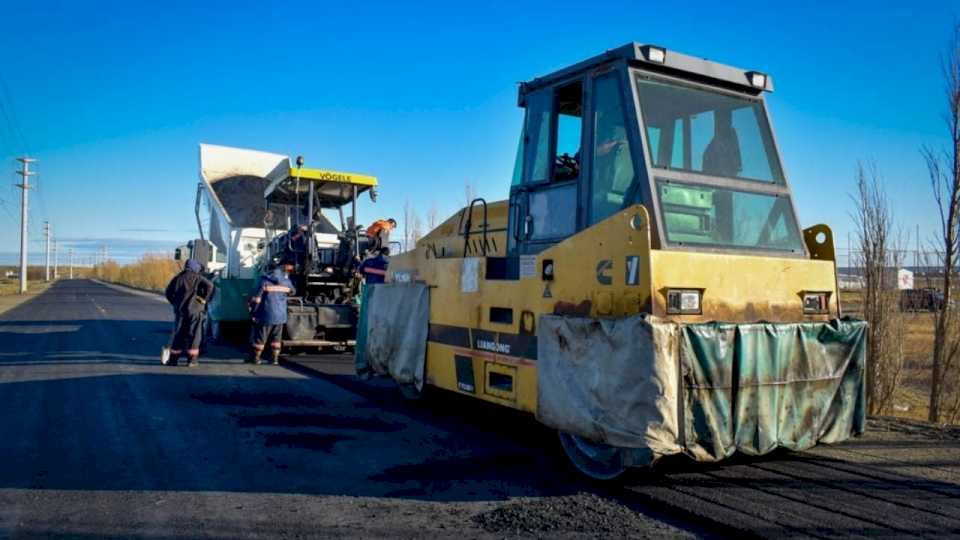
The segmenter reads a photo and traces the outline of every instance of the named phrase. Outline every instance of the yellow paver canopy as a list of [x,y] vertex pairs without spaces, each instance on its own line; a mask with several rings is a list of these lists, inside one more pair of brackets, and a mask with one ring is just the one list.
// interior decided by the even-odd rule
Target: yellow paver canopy
[[323,169],[301,168],[290,168],[287,176],[275,180],[266,188],[264,195],[268,202],[279,204],[296,204],[298,200],[303,202],[308,195],[312,184],[320,208],[335,208],[343,206],[353,200],[354,194],[359,195],[377,186],[377,177],[361,174]]

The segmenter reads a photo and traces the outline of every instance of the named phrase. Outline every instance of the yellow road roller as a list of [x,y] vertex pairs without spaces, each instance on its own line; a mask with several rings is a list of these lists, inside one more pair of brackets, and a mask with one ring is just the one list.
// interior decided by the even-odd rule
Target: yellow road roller
[[724,65],[657,46],[631,43],[519,85],[518,105],[526,111],[507,201],[475,200],[423,237],[414,249],[392,257],[386,283],[366,287],[356,357],[358,371],[390,374],[412,398],[428,385],[530,413],[557,432],[566,455],[578,470],[595,479],[614,479],[630,467],[644,467],[667,455],[684,454],[698,461],[718,461],[738,452],[759,456],[780,448],[800,450],[862,434],[865,423],[865,323],[840,315],[833,237],[826,224],[801,229],[764,98],[774,85],[768,73]]

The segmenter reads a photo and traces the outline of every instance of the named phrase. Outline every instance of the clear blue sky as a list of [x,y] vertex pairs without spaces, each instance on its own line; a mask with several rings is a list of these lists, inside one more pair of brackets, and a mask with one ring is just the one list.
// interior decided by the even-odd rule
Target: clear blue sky
[[[26,150],[40,159],[40,190],[33,194],[31,234],[38,252],[43,220],[53,221],[57,235],[86,252],[106,238],[127,257],[194,237],[193,198],[197,177],[197,143],[208,142],[305,156],[309,165],[377,174],[382,183],[380,203],[362,208],[361,222],[387,215],[400,217],[405,199],[417,204],[423,213],[434,203],[445,217],[460,205],[467,180],[488,200],[506,197],[522,114],[516,106],[516,83],[634,40],[772,74],[777,89],[767,98],[803,225],[828,222],[844,247],[850,219],[853,174],[857,159],[874,160],[885,178],[900,221],[912,234],[919,223],[923,237],[931,236],[937,223],[919,146],[946,143],[940,59],[960,4],[949,2],[764,3],[690,2],[677,9],[672,2],[478,2],[472,5],[449,2],[61,2],[0,0],[5,23],[0,36],[0,68],[28,148],[11,136],[0,116],[0,167],[14,171],[14,156]],[[1,172],[0,253],[17,251],[18,193],[12,172]]]

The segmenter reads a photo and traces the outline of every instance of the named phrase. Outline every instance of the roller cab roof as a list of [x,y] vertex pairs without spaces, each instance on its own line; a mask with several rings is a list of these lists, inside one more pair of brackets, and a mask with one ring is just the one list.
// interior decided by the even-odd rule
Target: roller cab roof
[[764,91],[773,92],[773,83],[771,77],[764,72],[744,69],[692,56],[654,45],[633,42],[626,44],[544,76],[521,83],[519,90],[519,102],[522,107],[526,94],[544,87],[549,86],[582,72],[594,69],[606,64],[618,61],[625,62],[629,65],[653,72],[658,72],[707,84],[734,89],[756,95]]

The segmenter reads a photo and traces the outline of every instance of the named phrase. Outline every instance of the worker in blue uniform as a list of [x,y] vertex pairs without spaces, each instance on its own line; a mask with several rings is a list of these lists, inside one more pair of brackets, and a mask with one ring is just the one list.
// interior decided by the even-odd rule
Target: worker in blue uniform
[[368,258],[361,263],[358,271],[364,278],[366,284],[373,284],[384,283],[389,263],[389,248],[381,247],[375,256]]
[[273,263],[268,268],[268,272],[259,279],[257,287],[249,302],[250,309],[254,325],[252,339],[252,350],[249,361],[257,365],[261,364],[261,355],[269,342],[271,350],[271,360],[274,365],[278,365],[282,342],[283,328],[287,321],[287,297],[295,293],[293,285],[279,264]]

